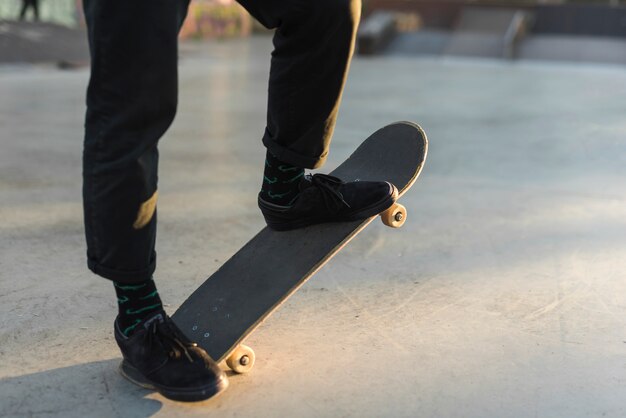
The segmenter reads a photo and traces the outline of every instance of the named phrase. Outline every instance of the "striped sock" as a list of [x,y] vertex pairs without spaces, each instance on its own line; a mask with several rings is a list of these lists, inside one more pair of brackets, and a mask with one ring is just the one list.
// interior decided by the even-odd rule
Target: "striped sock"
[[263,183],[261,193],[261,198],[266,201],[277,205],[286,206],[290,206],[299,192],[299,183],[304,174],[304,169],[286,163],[279,160],[272,154],[268,151],[266,154],[266,158]]
[[118,301],[118,305],[119,311],[117,320],[119,327],[123,334],[127,336],[131,335],[137,325],[144,319],[162,310],[163,306],[154,282],[151,278],[148,281],[131,284],[127,284],[114,282],[115,289]]

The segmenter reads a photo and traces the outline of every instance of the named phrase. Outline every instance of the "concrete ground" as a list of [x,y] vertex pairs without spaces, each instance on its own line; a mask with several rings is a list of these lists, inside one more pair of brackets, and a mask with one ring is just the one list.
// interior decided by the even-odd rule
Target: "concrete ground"
[[55,24],[44,22],[0,21],[0,64],[39,63],[46,62],[55,63],[60,66],[69,66],[88,65],[89,55],[86,30],[82,29],[75,29]]
[[[624,417],[626,410],[626,72],[622,67],[428,58],[387,57],[354,61],[327,169],[340,163],[369,133],[396,119],[420,122],[430,137],[430,155],[421,178],[403,200],[411,216],[404,228],[392,231],[376,221],[325,267],[247,340],[259,357],[251,374],[232,376],[230,389],[218,398],[197,404],[176,403],[128,383],[115,372],[120,356],[111,334],[116,307],[112,285],[90,274],[85,267],[81,204],[81,140],[87,70],[65,72],[43,67],[11,67],[0,69],[0,417],[148,417],[152,416],[281,417]],[[264,125],[270,38],[260,38],[183,46],[179,116],[162,143],[157,283],[170,312],[264,224],[255,203],[265,153],[259,142]]]

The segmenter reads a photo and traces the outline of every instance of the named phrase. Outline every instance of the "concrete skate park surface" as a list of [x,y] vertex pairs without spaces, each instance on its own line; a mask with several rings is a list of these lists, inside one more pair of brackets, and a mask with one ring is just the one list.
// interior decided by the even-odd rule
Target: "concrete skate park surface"
[[[626,416],[626,268],[626,72],[622,67],[439,58],[386,57],[354,60],[327,169],[342,162],[366,136],[383,125],[400,119],[420,122],[430,138],[429,158],[421,178],[403,199],[410,216],[404,228],[394,231],[375,221],[260,327],[247,342],[257,351],[257,364],[250,374],[231,376],[231,387],[218,398],[197,404],[179,404],[128,383],[115,372],[121,357],[111,334],[116,307],[112,284],[89,273],[85,267],[81,204],[81,145],[87,70],[58,71],[51,68],[15,67],[0,69],[0,417],[147,417],[152,416],[279,417],[620,417]],[[157,283],[168,310],[172,313],[197,286],[264,225],[255,203],[265,156],[260,141],[264,125],[270,41],[269,37],[182,46],[179,114],[161,145],[161,160]]]
[[61,66],[67,66],[88,65],[89,55],[86,31],[82,29],[73,29],[52,23],[40,22],[4,21],[0,19],[0,64],[19,63],[32,63],[51,62]]

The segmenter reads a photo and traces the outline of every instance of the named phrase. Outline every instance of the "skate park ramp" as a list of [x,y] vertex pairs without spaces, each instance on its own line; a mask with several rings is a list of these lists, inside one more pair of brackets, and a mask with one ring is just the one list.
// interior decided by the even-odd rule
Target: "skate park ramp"
[[469,7],[462,10],[458,19],[452,30],[442,28],[424,27],[414,32],[398,32],[383,53],[389,54],[432,55],[498,58],[509,58],[514,55],[515,47],[525,32],[529,19],[529,15],[523,11],[512,9],[493,9]]
[[512,31],[516,31],[515,26],[519,24],[520,19],[525,19],[524,13],[517,10],[497,10],[477,8],[467,8],[462,11],[461,16],[443,51],[443,55],[488,57],[495,58],[507,56],[514,40]]
[[562,9],[555,7],[544,7],[536,9],[493,9],[469,6],[461,8],[448,25],[444,27],[439,23],[429,25],[428,22],[415,31],[397,31],[378,54],[386,55],[463,57],[591,63],[626,65],[626,35],[620,22],[626,21],[626,9],[615,9],[613,15],[601,8],[584,9],[580,8]]

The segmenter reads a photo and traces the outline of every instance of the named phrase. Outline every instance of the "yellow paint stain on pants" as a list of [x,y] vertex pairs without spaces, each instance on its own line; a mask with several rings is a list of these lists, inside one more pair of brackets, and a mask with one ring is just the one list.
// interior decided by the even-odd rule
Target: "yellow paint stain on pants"
[[156,209],[156,205],[158,197],[158,191],[155,191],[153,195],[146,201],[142,203],[138,211],[137,217],[132,227],[137,230],[142,228],[146,226],[151,220],[154,215]]

